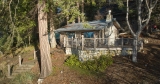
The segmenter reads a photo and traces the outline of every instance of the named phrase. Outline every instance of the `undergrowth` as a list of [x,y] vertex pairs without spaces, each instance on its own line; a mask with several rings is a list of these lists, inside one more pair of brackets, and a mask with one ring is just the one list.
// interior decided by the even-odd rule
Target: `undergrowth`
[[0,70],[0,81],[6,78],[6,76],[4,72],[2,71],[4,70]]
[[11,84],[32,84],[33,79],[34,81],[35,75],[33,73],[29,72],[25,72],[20,74],[18,74],[13,80],[12,78]]
[[104,72],[107,67],[108,66],[112,64],[113,62],[113,60],[111,56],[109,55],[102,55],[98,58],[96,58],[93,60],[89,60],[84,62],[80,62],[78,59],[78,56],[72,55],[67,58],[69,59],[66,59],[65,64],[65,65],[69,66],[73,68],[77,68],[75,69],[79,68],[88,72],[95,73],[99,73]]
[[7,72],[7,68],[6,65],[7,67],[7,62],[6,61],[2,61],[0,64],[0,80],[1,80],[5,79],[7,75],[6,76]]

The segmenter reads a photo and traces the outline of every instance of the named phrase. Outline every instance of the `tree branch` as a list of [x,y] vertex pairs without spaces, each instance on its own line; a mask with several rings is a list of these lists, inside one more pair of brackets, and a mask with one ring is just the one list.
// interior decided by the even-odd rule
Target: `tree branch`
[[159,0],[156,0],[156,1],[151,8],[152,10],[154,8],[158,1]]
[[[151,15],[152,11],[156,4],[157,4],[158,0],[156,0],[156,1],[153,6],[149,8],[149,6],[147,6],[148,10],[149,11],[148,16],[144,24],[143,25],[141,30],[143,30],[147,24],[148,24],[151,17]],[[148,4],[147,0],[144,1],[146,1],[146,5],[148,5],[147,2]],[[151,1],[150,3],[152,3]]]
[[135,36],[135,34],[132,29],[128,20],[129,12],[128,0],[127,1],[127,11],[126,18],[127,24],[130,30],[132,35]]
[[17,2],[15,9],[15,13],[14,18],[16,17],[16,10],[18,6],[19,2],[19,0],[18,0],[18,4]]
[[12,2],[12,0],[10,0],[9,5],[9,9],[10,19],[13,24],[13,22],[11,12],[11,7],[10,6]]
[[12,17],[11,13],[12,14],[11,10],[11,6],[12,0],[10,0],[9,5],[9,12],[10,16],[9,14],[11,22],[11,26],[13,27],[12,30],[11,40],[9,44],[8,49],[9,49],[13,41],[14,33],[14,27],[15,27]]
[[142,23],[146,22],[148,19],[148,18],[144,20],[142,20]]
[[142,1],[140,0],[138,2],[138,31],[136,33],[139,35],[141,33],[142,27],[142,22],[141,13],[142,9],[141,11],[142,5]]
[[145,0],[148,11],[149,11],[149,5],[147,4],[149,4],[147,0]]
[[148,16],[144,24],[143,25],[141,30],[143,30],[149,22],[151,16],[152,10],[150,10],[148,14]]

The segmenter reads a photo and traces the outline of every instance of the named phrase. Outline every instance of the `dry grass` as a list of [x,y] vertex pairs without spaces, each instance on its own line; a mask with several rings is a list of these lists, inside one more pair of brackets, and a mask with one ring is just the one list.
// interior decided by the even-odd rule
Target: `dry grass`
[[34,51],[34,46],[27,46],[29,47],[25,47],[16,49],[14,53],[15,55],[25,53],[23,52]]

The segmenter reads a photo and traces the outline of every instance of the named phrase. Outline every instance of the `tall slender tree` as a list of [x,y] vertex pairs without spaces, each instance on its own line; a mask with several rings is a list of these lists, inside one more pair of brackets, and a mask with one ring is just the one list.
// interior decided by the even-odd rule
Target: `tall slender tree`
[[[146,26],[148,24],[151,17],[151,14],[153,9],[157,3],[158,0],[153,0],[155,1],[151,0],[136,0],[137,4],[137,19],[138,29],[135,31],[133,31],[133,28],[131,26],[128,18],[129,14],[129,0],[127,0],[127,10],[126,19],[127,23],[132,35],[133,35],[134,40],[133,41],[133,51],[132,60],[133,62],[137,62],[137,58],[138,48],[140,42],[139,37],[142,31]],[[142,12],[142,7],[145,8]]]
[[48,36],[48,32],[47,19],[47,14],[45,10],[46,6],[46,4],[45,0],[38,0],[38,19],[39,35],[40,48],[41,64],[41,71],[40,78],[44,78],[51,74],[52,70],[52,64],[50,54],[50,49]]

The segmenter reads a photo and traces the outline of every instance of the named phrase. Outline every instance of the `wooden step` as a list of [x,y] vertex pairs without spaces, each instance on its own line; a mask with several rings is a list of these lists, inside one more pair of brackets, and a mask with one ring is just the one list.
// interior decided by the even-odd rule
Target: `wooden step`
[[23,72],[25,72],[30,70],[35,66],[33,65],[20,65],[22,66],[17,66],[13,73],[12,73],[10,77],[7,78],[13,78],[17,75]]
[[19,67],[31,67],[31,68],[35,66],[33,65],[22,65]]

